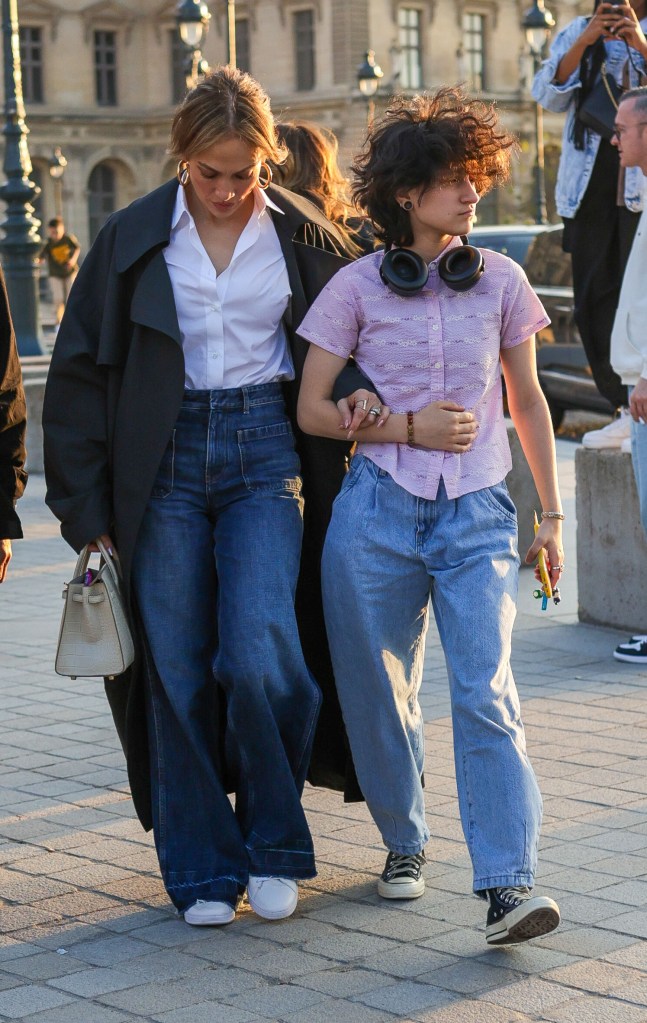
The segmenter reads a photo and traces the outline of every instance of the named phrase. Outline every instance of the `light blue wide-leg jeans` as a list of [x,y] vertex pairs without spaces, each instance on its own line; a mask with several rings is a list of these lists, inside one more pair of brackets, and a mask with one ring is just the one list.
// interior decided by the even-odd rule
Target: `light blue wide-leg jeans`
[[323,555],[323,588],[326,622],[339,695],[360,786],[387,848],[398,853],[419,853],[428,839],[421,774],[424,759],[423,724],[419,700],[430,595],[447,664],[451,696],[457,786],[462,825],[472,861],[474,889],[533,884],[542,806],[536,779],[527,757],[518,698],[510,666],[511,631],[514,623],[519,561],[516,546],[516,513],[504,483],[451,500],[447,498],[442,481],[435,501],[414,497],[366,457],[357,455],[336,501]]

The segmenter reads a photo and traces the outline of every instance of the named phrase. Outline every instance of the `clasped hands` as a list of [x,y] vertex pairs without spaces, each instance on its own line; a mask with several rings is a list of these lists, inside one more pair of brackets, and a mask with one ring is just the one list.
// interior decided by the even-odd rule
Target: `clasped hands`
[[[414,414],[414,437],[416,446],[455,453],[464,453],[470,449],[478,433],[479,426],[474,414],[455,402],[444,399],[432,402]],[[381,429],[392,414],[388,406],[384,405],[376,394],[365,389],[358,389],[346,398],[336,403],[341,417],[340,430],[346,431],[346,438],[352,440],[359,431],[374,426]]]

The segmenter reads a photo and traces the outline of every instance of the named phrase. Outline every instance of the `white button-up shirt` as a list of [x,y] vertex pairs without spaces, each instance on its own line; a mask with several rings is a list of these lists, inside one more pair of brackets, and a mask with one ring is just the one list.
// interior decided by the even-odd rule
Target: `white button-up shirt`
[[184,189],[179,185],[172,221],[170,241],[164,252],[173,290],[185,359],[185,387],[196,390],[231,388],[293,378],[294,373],[282,319],[291,295],[287,270],[279,240],[267,207],[282,212],[260,189],[254,189],[254,209],[237,243],[230,263],[224,271],[217,273],[202,243],[187,204]]

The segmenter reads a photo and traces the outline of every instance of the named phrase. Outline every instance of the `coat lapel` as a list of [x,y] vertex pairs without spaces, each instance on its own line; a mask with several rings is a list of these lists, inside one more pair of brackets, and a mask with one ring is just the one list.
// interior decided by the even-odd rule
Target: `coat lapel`
[[144,268],[134,288],[131,304],[130,317],[133,322],[153,329],[168,335],[181,345],[181,337],[176,308],[168,268],[161,248],[153,255]]

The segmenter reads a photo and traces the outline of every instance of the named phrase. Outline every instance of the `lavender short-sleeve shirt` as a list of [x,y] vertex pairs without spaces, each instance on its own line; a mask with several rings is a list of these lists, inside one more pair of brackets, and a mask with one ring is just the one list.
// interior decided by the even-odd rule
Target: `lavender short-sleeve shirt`
[[[406,298],[392,293],[380,279],[379,268],[383,253],[375,252],[340,270],[318,296],[298,330],[302,337],[325,350],[345,358],[352,354],[361,370],[371,379],[382,400],[394,413],[416,412],[435,400],[449,399],[473,411],[481,427],[472,448],[463,455],[393,443],[359,442],[358,450],[387,472],[410,494],[434,500],[442,477],[449,499],[499,483],[511,469],[511,456],[503,412],[499,349],[517,346],[550,322],[522,269],[507,256],[484,249],[485,272],[472,290],[455,293],[438,277],[438,259],[430,264],[429,280],[422,291]],[[460,239],[453,239],[447,249],[461,244]]]

